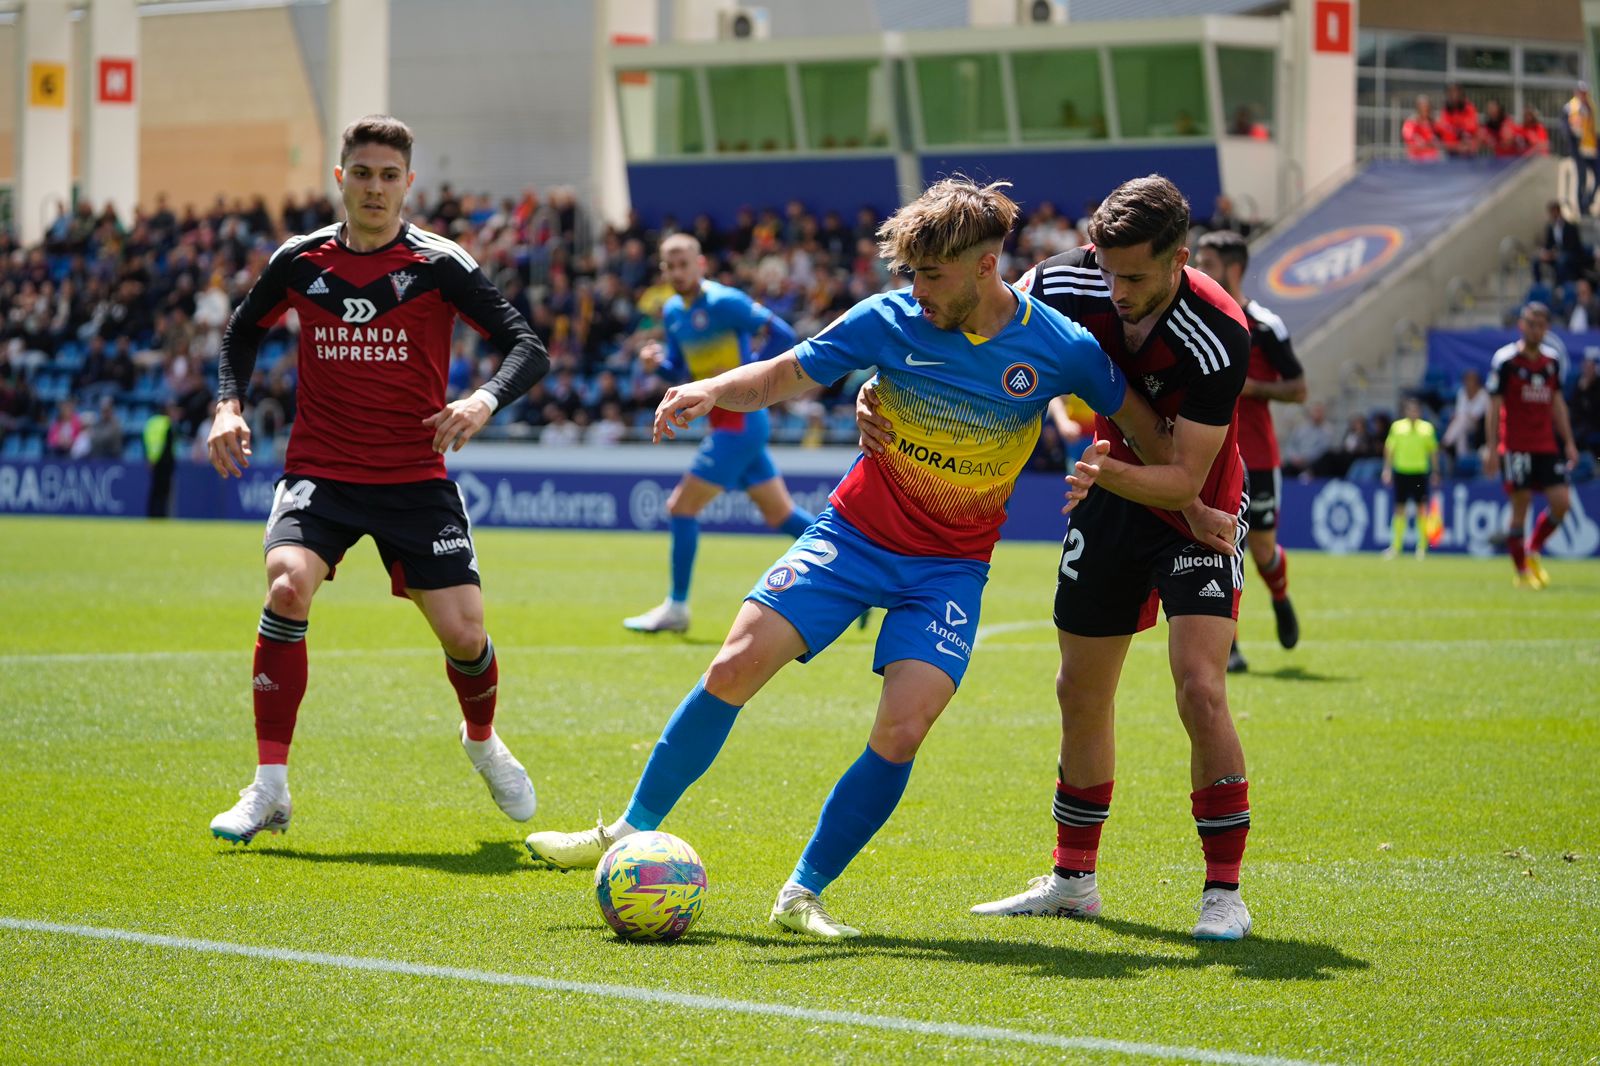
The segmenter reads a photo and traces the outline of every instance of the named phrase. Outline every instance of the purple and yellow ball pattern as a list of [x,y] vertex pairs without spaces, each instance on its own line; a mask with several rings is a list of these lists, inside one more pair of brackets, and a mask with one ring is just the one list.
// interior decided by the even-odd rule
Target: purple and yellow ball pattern
[[700,912],[707,888],[706,872],[700,857],[688,843],[666,832],[644,832],[624,838],[606,852],[596,869],[596,896],[601,913],[610,927],[623,939],[642,941],[672,941],[684,936]]

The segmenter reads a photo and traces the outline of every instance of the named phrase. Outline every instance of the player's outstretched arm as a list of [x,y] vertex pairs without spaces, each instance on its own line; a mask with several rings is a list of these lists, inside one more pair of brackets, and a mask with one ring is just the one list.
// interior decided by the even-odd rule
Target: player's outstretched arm
[[1164,509],[1186,512],[1195,502],[1208,474],[1210,467],[1227,435],[1228,425],[1209,425],[1178,416],[1171,437],[1171,461],[1153,465],[1136,465],[1107,457],[1102,463],[1098,483],[1107,489],[1134,502]]
[[1144,465],[1154,467],[1175,463],[1173,435],[1163,417],[1156,413],[1144,397],[1131,388],[1126,390],[1122,406],[1110,417],[1127,443]]
[[774,359],[746,364],[712,378],[671,387],[657,407],[653,428],[653,440],[657,442],[664,436],[672,438],[692,421],[709,413],[713,407],[742,412],[761,410],[796,396],[818,384],[804,371],[795,355],[791,351]]
[[217,403],[207,442],[208,457],[214,468],[225,479],[230,476],[242,478],[242,469],[249,467],[251,432],[242,415],[238,399],[224,399]]

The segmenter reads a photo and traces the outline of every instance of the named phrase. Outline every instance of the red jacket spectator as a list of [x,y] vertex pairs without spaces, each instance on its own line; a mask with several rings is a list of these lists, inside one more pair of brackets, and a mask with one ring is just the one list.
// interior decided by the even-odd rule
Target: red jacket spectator
[[1415,161],[1435,161],[1439,159],[1442,142],[1439,126],[1432,117],[1430,99],[1425,95],[1419,95],[1416,100],[1416,112],[1406,119],[1402,128],[1402,137],[1407,149],[1408,157]]
[[1519,126],[1525,146],[1525,150],[1528,154],[1549,155],[1549,132],[1533,108],[1526,107]]
[[1482,149],[1500,157],[1511,157],[1523,154],[1526,146],[1522,131],[1515,121],[1505,114],[1499,100],[1490,100],[1486,104],[1482,123],[1478,132],[1478,142]]
[[1466,99],[1460,85],[1453,84],[1446,87],[1446,97],[1439,120],[1440,132],[1450,152],[1467,154],[1476,151],[1478,143],[1479,121],[1477,110],[1470,100]]

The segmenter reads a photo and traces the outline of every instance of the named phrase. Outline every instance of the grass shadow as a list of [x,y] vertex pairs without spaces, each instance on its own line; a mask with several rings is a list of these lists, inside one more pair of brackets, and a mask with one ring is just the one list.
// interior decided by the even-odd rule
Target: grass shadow
[[281,845],[253,848],[235,848],[220,853],[225,856],[260,856],[304,862],[417,868],[464,876],[504,876],[526,871],[528,867],[521,843],[502,841],[478,841],[476,852],[376,852],[372,851],[328,852],[305,851]]
[[1349,683],[1360,679],[1357,678],[1319,673],[1299,665],[1290,665],[1267,671],[1253,669],[1243,676],[1272,680],[1329,683]]
[[[1239,978],[1267,980],[1332,980],[1337,971],[1368,969],[1369,963],[1327,944],[1254,935],[1234,943],[1197,941],[1187,933],[1124,920],[1102,919],[1082,925],[1087,935],[1092,929],[1187,949],[1183,954],[1098,949],[1064,944],[1025,943],[1005,940],[945,938],[917,939],[867,934],[855,941],[828,943],[778,932],[754,934],[698,929],[690,937],[788,949],[765,960],[772,965],[807,965],[828,960],[846,960],[864,953],[919,962],[946,960],[1008,967],[1031,972],[1034,976],[1073,979],[1120,979],[1137,977],[1151,971],[1199,970],[1214,966],[1229,966]],[[1077,925],[1060,920],[1064,928]]]

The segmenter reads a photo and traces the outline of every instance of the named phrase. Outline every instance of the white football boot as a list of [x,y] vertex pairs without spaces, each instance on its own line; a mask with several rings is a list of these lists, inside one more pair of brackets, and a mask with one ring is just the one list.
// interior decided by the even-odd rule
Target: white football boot
[[686,604],[677,602],[669,598],[654,608],[642,614],[624,619],[623,624],[627,629],[638,632],[685,632],[688,628],[690,619],[689,610]]
[[[1017,917],[1034,916],[1092,918],[1099,914],[1103,903],[1092,878],[1074,879],[1063,879],[1052,873],[1030,879],[1028,888],[1019,894],[1000,900],[973,906],[970,912],[976,915]],[[1089,882],[1082,892],[1071,890],[1082,881]]]
[[465,722],[460,727],[461,741],[475,770],[483,777],[496,803],[507,816],[517,821],[526,821],[532,817],[537,807],[535,792],[525,768],[512,754],[496,734],[492,734],[486,743],[488,747],[482,755],[473,757],[469,748]]
[[291,800],[287,787],[280,790],[256,780],[239,793],[240,799],[232,808],[216,816],[209,825],[213,836],[240,844],[248,844],[261,830],[275,834],[287,832],[292,814]]
[[1199,906],[1200,916],[1192,934],[1195,939],[1234,941],[1244,938],[1251,928],[1251,917],[1238,891],[1216,888],[1212,888],[1203,893]]

